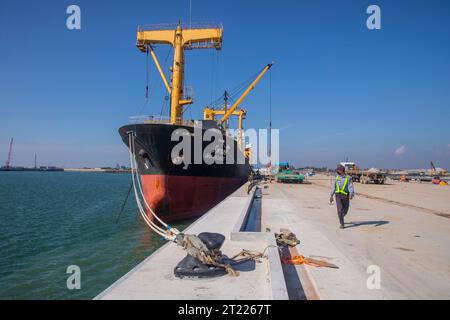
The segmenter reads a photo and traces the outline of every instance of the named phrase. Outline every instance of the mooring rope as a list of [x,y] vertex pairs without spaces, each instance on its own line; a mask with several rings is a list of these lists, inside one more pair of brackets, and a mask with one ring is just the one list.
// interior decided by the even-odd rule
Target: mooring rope
[[[166,238],[166,236],[163,229],[158,226],[152,221],[149,219],[145,211],[142,206],[137,190],[135,183],[135,177],[133,171],[132,173],[133,187],[137,205],[140,213],[142,217],[148,226],[155,232],[161,236],[165,238]],[[132,171],[134,170],[133,168]]]
[[[157,216],[151,207],[147,202],[143,192],[142,186],[138,176],[137,169],[137,165],[135,161],[134,162],[135,166],[136,178],[137,184],[141,195],[144,201],[145,206],[146,206],[151,213],[163,226],[172,231],[175,235],[181,233],[175,228],[173,228],[167,224]],[[130,140],[132,140],[132,145],[133,155],[135,154],[135,150],[134,137]]]
[[[134,156],[135,152],[133,131],[129,135],[129,142],[130,162],[132,178],[132,182],[137,205],[140,213],[142,217],[148,226],[155,232],[164,238],[168,240],[175,241],[176,235],[180,232],[175,228],[171,227],[165,223],[158,217],[150,206],[147,202],[143,193],[141,184],[138,176],[137,165]],[[138,191],[138,188],[144,202],[149,211],[166,229],[162,228],[152,221],[148,216],[141,202]],[[137,189],[136,185],[138,185]]]

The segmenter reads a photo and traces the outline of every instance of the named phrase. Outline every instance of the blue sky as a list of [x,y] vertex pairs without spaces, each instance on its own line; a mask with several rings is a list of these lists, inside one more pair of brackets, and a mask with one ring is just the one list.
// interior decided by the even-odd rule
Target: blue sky
[[[224,27],[223,51],[200,50],[187,52],[186,82],[195,89],[195,104],[185,113],[187,117],[200,118],[204,106],[222,94],[224,89],[231,89],[254,74],[270,61],[276,61],[272,71],[272,94],[273,126],[281,129],[281,158],[298,166],[311,165],[333,166],[347,157],[364,167],[427,168],[431,159],[437,166],[450,167],[450,31],[450,1],[247,1],[192,1],[192,22],[221,22]],[[41,165],[61,165],[69,167],[127,164],[127,152],[117,132],[118,127],[127,123],[129,116],[140,114],[160,114],[165,90],[154,66],[150,61],[150,99],[145,107],[146,57],[135,48],[136,29],[138,25],[189,21],[189,1],[10,1],[0,0],[0,161],[2,165],[6,160],[10,136],[15,138],[12,165],[32,165],[35,152]],[[243,105],[248,111],[246,127],[267,128],[269,116],[269,77],[265,76]],[[74,3],[81,7],[81,30],[69,31],[66,27],[66,7]],[[382,30],[366,29],[366,9],[372,3],[381,7]],[[167,71],[171,57],[166,61],[168,48],[159,48],[156,53]]]

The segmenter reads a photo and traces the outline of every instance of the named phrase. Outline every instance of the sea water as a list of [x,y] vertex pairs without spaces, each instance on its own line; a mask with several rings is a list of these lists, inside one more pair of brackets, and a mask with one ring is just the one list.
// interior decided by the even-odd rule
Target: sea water
[[[164,242],[160,237],[151,231],[139,216],[133,193],[131,193],[124,211],[117,221],[118,213],[130,187],[131,179],[130,174],[120,174],[81,172],[0,172],[0,299],[91,299],[101,292],[161,246]],[[67,273],[69,266],[78,266],[80,271],[80,289],[68,289],[67,280],[73,273]],[[193,221],[185,221],[174,225],[181,230]]]

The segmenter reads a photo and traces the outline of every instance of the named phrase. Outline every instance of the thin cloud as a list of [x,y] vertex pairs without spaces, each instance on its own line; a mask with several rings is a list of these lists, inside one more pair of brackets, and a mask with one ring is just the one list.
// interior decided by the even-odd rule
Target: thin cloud
[[[288,124],[284,126],[279,128],[280,131],[285,130],[287,130],[293,127],[296,127],[292,124]],[[274,128],[272,129],[277,129],[275,128]]]
[[394,151],[394,155],[397,156],[401,156],[405,154],[406,153],[406,149],[405,145],[403,145],[399,147]]

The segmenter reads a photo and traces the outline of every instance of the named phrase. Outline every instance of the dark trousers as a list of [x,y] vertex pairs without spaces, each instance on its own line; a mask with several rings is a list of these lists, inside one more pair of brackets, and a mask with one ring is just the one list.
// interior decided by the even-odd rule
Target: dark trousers
[[337,194],[336,193],[335,198],[336,202],[337,210],[339,221],[341,225],[344,225],[344,218],[347,213],[349,209],[350,202],[349,197],[349,195]]

